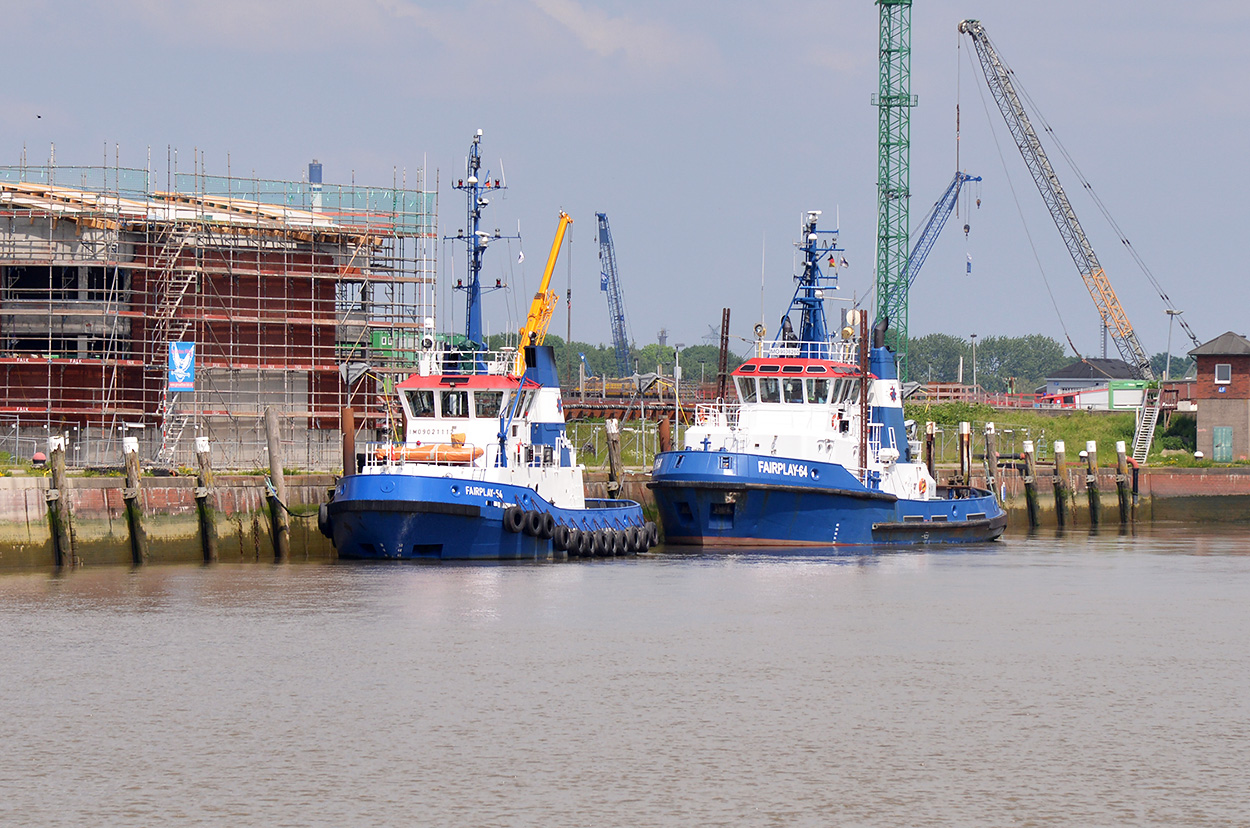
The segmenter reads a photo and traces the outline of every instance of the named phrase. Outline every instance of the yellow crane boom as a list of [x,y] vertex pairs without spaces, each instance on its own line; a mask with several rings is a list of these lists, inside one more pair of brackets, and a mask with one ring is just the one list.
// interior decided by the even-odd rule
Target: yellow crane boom
[[557,294],[549,289],[559,252],[567,227],[574,220],[561,210],[555,236],[540,285],[532,300],[525,325],[521,329],[517,356],[514,372],[518,376],[524,373],[525,364],[523,348],[527,345],[542,345],[558,300]]

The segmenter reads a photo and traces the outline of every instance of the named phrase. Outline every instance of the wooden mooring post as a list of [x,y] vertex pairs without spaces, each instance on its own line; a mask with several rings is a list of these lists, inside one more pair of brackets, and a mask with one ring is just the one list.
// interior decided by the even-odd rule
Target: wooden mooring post
[[1091,526],[1099,526],[1101,517],[1101,502],[1097,474],[1098,469],[1097,456],[1097,447],[1095,441],[1086,441],[1086,486]]
[[147,563],[148,555],[146,537],[142,524],[142,511],[140,498],[141,472],[139,457],[138,437],[123,437],[123,455],[125,470],[125,486],[123,494],[133,565],[141,565]]
[[1117,455],[1117,465],[1116,482],[1120,520],[1121,524],[1127,524],[1134,521],[1132,493],[1128,475],[1129,469],[1125,441],[1117,441],[1116,445]]
[[357,465],[355,443],[355,427],[354,408],[350,407],[341,408],[340,425],[342,435],[343,455],[343,475],[345,476],[357,473]]
[[276,410],[271,407],[266,409],[265,420],[269,454],[271,486],[268,495],[271,517],[272,534],[275,560],[283,563],[288,560],[290,551],[289,518],[286,511],[287,495],[284,476],[280,437],[281,433]]
[[66,442],[64,436],[51,436],[48,442],[49,462],[52,486],[46,492],[47,511],[53,550],[54,563],[58,567],[73,566],[79,562],[73,547],[73,534],[71,530],[71,509],[69,498],[65,453]]
[[197,465],[197,486],[195,493],[204,563],[212,563],[218,561],[217,538],[215,512],[210,500],[214,485],[211,457],[210,442],[208,437],[195,437]]
[[936,449],[935,445],[936,435],[936,423],[932,421],[927,421],[925,427],[924,462],[928,470],[929,475],[936,480]]
[[610,418],[605,421],[605,427],[609,468],[609,477],[607,485],[607,493],[610,498],[615,499],[620,498],[623,482],[623,466],[621,456],[619,422],[616,418]]
[[1057,525],[1062,528],[1069,524],[1066,456],[1065,442],[1057,439],[1054,443],[1054,458],[1053,481]]
[[1001,499],[998,489],[998,456],[996,442],[996,430],[993,422],[987,422],[984,427],[986,483],[987,487],[996,499]]
[[959,484],[970,487],[971,481],[972,442],[969,422],[960,422],[958,430]]
[[1034,444],[1032,440],[1027,440],[1022,443],[1025,467],[1024,482],[1024,487],[1028,519],[1030,528],[1037,528],[1040,524],[1040,505],[1038,499],[1036,476],[1036,460]]

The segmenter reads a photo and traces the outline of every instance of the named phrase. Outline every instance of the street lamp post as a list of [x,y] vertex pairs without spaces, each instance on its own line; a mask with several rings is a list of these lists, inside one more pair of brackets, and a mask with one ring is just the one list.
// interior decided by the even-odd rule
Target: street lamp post
[[1173,322],[1176,316],[1184,312],[1170,308],[1165,311],[1169,316],[1169,330],[1165,371],[1165,381],[1170,381],[1170,377],[1171,347]]

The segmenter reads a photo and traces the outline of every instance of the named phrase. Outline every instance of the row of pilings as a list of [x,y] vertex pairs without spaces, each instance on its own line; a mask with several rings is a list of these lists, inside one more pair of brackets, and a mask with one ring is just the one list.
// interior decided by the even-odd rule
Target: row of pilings
[[[1044,495],[1039,491],[1039,485],[1052,491],[1056,524],[1060,527],[1074,525],[1074,517],[1071,507],[1075,496],[1069,482],[1070,470],[1064,441],[1054,441],[1054,460],[1051,465],[1049,482],[1040,471],[1033,441],[1025,440],[1020,455],[1001,455],[997,450],[997,435],[994,423],[988,422],[984,429],[984,475],[987,489],[1003,500],[998,483],[1003,462],[1007,461],[1022,473],[1029,528],[1041,527]],[[1115,479],[1119,524],[1135,523],[1138,501],[1138,466],[1128,455],[1124,440],[1116,442],[1117,462]],[[1084,469],[1089,525],[1100,526],[1105,519],[1099,480],[1097,441],[1088,441],[1080,456]],[[973,474],[974,452],[972,429],[970,422],[960,422],[957,435],[958,466],[952,482],[970,486]],[[936,478],[935,423],[928,422],[925,431],[924,458],[932,476]]]
[[[55,436],[49,439],[49,468],[52,485],[46,490],[47,518],[51,537],[54,562],[57,567],[71,567],[82,563],[81,557],[76,553],[66,459],[66,442],[64,437]],[[290,531],[286,504],[287,498],[276,412],[272,408],[265,411],[270,465],[270,481],[266,488],[270,513],[274,558],[280,562],[288,560],[290,552]],[[137,438],[129,437],[123,441],[125,484],[122,492],[131,560],[136,566],[149,562],[148,543],[141,500],[142,475]],[[211,563],[218,561],[217,517],[212,502],[215,487],[209,440],[206,436],[195,439],[197,467],[195,494],[199,540],[204,562]]]

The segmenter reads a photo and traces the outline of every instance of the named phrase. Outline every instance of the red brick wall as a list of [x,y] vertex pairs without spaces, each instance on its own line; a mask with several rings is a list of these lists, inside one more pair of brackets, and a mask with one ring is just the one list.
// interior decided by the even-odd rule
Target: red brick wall
[[[1250,399],[1250,356],[1216,356],[1198,355],[1197,360],[1197,379],[1193,387],[1193,399]],[[1216,364],[1230,364],[1232,368],[1230,385],[1216,385],[1214,381],[1215,368]],[[1226,389],[1223,393],[1219,392],[1221,388]]]

